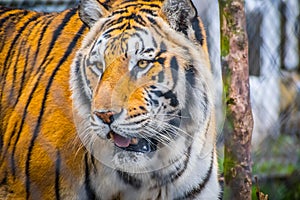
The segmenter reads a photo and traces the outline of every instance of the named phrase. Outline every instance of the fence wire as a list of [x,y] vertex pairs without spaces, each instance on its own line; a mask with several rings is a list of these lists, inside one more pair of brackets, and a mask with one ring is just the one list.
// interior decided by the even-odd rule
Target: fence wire
[[62,11],[66,9],[71,7],[75,7],[79,2],[79,0],[0,0],[0,5],[6,6],[7,7],[20,8],[33,10],[37,11],[48,12],[57,12]]
[[[278,0],[268,1],[261,1],[246,1],[247,9],[247,24],[249,40],[249,54],[251,98],[254,117],[254,124],[253,144],[260,144],[265,137],[272,136],[276,137],[280,134],[296,134],[299,138],[300,132],[300,119],[298,115],[299,109],[300,78],[299,75],[300,70],[299,51],[300,46],[299,31],[299,16],[300,4],[298,0],[294,0],[282,1]],[[295,121],[298,121],[298,127]]]

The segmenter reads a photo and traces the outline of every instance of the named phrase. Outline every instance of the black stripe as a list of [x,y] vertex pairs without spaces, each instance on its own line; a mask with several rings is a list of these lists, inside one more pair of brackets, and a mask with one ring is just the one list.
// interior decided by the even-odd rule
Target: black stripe
[[2,179],[0,179],[0,185],[3,186],[4,186],[3,189],[4,187],[5,189],[5,185],[7,185],[7,178],[8,180],[7,176],[7,174],[8,176],[7,171],[6,171],[1,174],[5,176],[2,176]]
[[5,59],[4,63],[3,67],[4,66],[1,77],[7,77],[3,75],[5,75],[8,73],[5,73],[6,70],[9,65],[8,63],[10,58],[11,60],[12,58],[12,53],[14,53],[15,49],[15,45],[18,40],[23,32],[27,27],[30,22],[31,24],[31,22],[36,20],[40,15],[39,14],[35,14],[35,15],[28,19],[28,21],[26,21],[22,27],[18,30],[18,32],[11,43],[10,47],[9,47],[7,55]]
[[148,96],[150,100],[150,104],[153,106],[158,107],[159,105],[159,104],[158,100],[153,99],[153,98],[147,91]]
[[[160,9],[162,7],[156,4],[149,4],[141,3],[140,1],[138,4],[136,0],[126,0],[122,2],[124,4],[129,3],[121,8],[125,8],[128,9],[130,7],[137,7],[139,5],[143,5],[147,6],[151,8],[156,8]],[[135,3],[130,3],[133,2]]]
[[103,35],[105,38],[110,37],[110,33],[116,30],[123,30],[126,25],[127,24],[122,24],[124,25],[121,25],[117,27],[111,28],[107,30],[103,33]]
[[[124,0],[123,3],[127,3],[136,2],[136,0]],[[125,8],[128,8],[130,6],[136,6],[138,4],[130,4],[125,6],[127,7]]]
[[117,170],[117,173],[120,179],[121,179],[125,182],[124,183],[128,184],[136,189],[140,189],[142,185],[142,181],[130,175],[129,173]]
[[[5,17],[1,19],[0,17],[0,25],[4,25],[2,24],[8,19],[13,16],[16,16],[20,18],[24,16],[20,14],[24,14],[25,15],[29,12],[25,10],[20,10],[16,9],[16,11],[19,11],[15,13],[13,12],[14,13],[10,13]],[[4,13],[13,11],[15,9],[2,9],[1,7],[2,11],[1,10],[0,15],[4,14]]]
[[[83,76],[81,76],[81,78],[85,83],[84,85],[88,87],[92,93],[93,89],[91,87],[89,79],[87,77],[89,76],[85,75],[88,73],[86,73],[86,69],[89,67],[90,70],[91,71],[93,72],[94,71],[90,69],[93,67],[90,67],[91,65],[95,65],[96,68],[97,66],[97,64],[91,63],[90,64],[89,57],[88,59],[86,55],[85,54],[83,61],[84,59],[83,64],[82,68],[81,68],[83,72]],[[90,96],[88,93],[87,96]],[[98,75],[94,73],[96,76]]]
[[164,72],[162,71],[160,71],[158,75],[158,83],[162,83],[163,82],[165,77],[164,76]]
[[1,15],[12,10],[12,9],[4,7],[3,8],[0,4],[0,15]]
[[193,18],[192,23],[192,27],[195,33],[195,36],[198,41],[199,42],[201,46],[203,46],[204,40],[203,33],[202,35],[202,30],[200,26],[200,22],[198,17],[194,17],[196,18]]
[[134,15],[133,17],[135,18],[133,18],[135,22],[143,26],[146,26],[146,21],[139,15]]
[[149,14],[155,17],[156,16],[158,15],[156,13],[158,12],[153,10],[147,9],[141,9],[138,11],[143,12]]
[[176,87],[178,80],[179,67],[178,62],[175,56],[174,55],[171,59],[170,63],[171,67],[171,72],[174,84],[173,86],[173,90]]
[[[126,123],[126,125],[130,126],[131,125],[136,125],[144,122],[148,120],[149,119],[141,119],[143,120],[135,121],[130,123]],[[135,117],[145,114],[145,113],[141,114],[131,116],[131,117]],[[147,126],[145,125],[148,124],[148,122],[145,123],[141,125],[143,126]],[[119,125],[124,125],[122,124],[121,124]],[[138,128],[137,130],[139,130]]]
[[[79,55],[78,53],[75,61],[75,72],[77,77],[83,77],[82,71],[80,70],[81,64],[81,60],[83,60],[83,55],[80,53]],[[85,84],[83,81],[85,81],[81,78],[78,78],[77,81],[79,86],[83,88]],[[87,98],[83,101],[85,102],[89,102],[90,100],[88,99],[88,95],[86,94],[85,96],[84,94],[82,98]]]
[[85,165],[85,179],[84,184],[86,195],[88,200],[95,200],[96,198],[96,193],[92,187],[91,186],[90,179],[89,175],[91,170],[90,169],[88,159],[88,155],[86,152],[84,159],[85,163],[84,167]]
[[[32,66],[32,70],[36,64],[37,60],[37,56],[39,55],[40,48],[42,45],[42,41],[44,37],[45,33],[48,28],[48,27],[54,18],[53,17],[49,15],[50,16],[44,17],[44,19],[43,28],[41,32],[39,34],[39,39],[37,43],[37,48],[33,61]],[[46,21],[47,23],[44,26],[44,24]],[[49,20],[49,21],[46,20],[50,19]],[[41,64],[40,66],[42,66]]]
[[[72,40],[69,41],[72,41],[65,52],[65,53],[53,71],[50,77],[49,78],[48,84],[47,84],[42,102],[42,104],[38,119],[33,135],[31,139],[30,145],[28,149],[28,151],[25,168],[26,178],[26,189],[27,199],[29,198],[30,188],[30,177],[29,170],[32,152],[35,142],[35,141],[38,136],[41,126],[43,116],[49,91],[51,87],[57,72],[65,61],[67,60],[68,56],[70,56],[79,39],[82,35],[86,27],[83,25]],[[67,24],[72,16],[76,13],[76,10],[71,10],[66,16],[63,21],[62,24]],[[55,38],[57,38],[60,33],[61,29],[59,32],[55,31]]]
[[152,26],[150,27],[154,29],[154,30],[159,36],[164,38],[165,37],[161,32],[161,28],[154,18],[150,17],[147,17]]
[[[48,57],[53,49],[54,46],[57,40],[61,34],[64,28],[71,18],[73,16],[77,13],[77,10],[75,9],[70,9],[60,24],[55,30],[52,37],[50,44],[43,60],[40,66],[43,66],[45,62],[46,62]],[[40,72],[38,70],[36,74]]]
[[[2,84],[0,96],[0,119],[2,114],[3,116],[2,107],[3,107],[1,102],[2,102],[3,95],[5,84],[6,86],[6,82],[5,82],[8,71],[8,69],[6,69],[10,66],[7,63],[3,65],[1,79],[0,81]],[[0,20],[0,24],[3,25],[3,23],[7,20],[9,20],[8,22],[11,22],[9,19],[12,17],[17,16],[18,18],[22,18],[24,14],[25,16],[26,15],[29,13],[27,11],[23,11],[21,12],[13,13],[9,13],[8,16],[5,17]],[[20,31],[14,39],[13,42],[15,43],[23,30],[22,31],[22,27],[19,31]],[[11,50],[13,45],[12,43],[9,49],[10,49],[8,53],[11,54]],[[10,57],[10,55],[9,54],[6,58],[6,62],[8,62],[8,60]],[[31,22],[34,17],[30,19],[28,20],[30,20],[27,24]],[[2,48],[6,45],[1,45],[1,49],[0,51],[2,51]],[[5,9],[6,11],[10,11],[11,10]],[[5,38],[2,39],[5,41]],[[27,25],[23,26],[26,27],[26,26]],[[5,34],[4,36],[6,36]],[[5,74],[5,78],[4,76]],[[1,137],[3,137],[2,135]],[[4,27],[5,29],[5,26]],[[6,71],[7,70],[7,73]]]
[[[26,70],[29,58],[28,56],[30,49],[31,48],[28,48],[28,52],[26,56],[26,65],[25,65],[23,74],[22,79],[21,86],[19,90],[19,94],[15,102],[14,107],[16,106],[19,101],[20,95],[21,97],[21,92],[24,86],[25,82],[25,77],[26,73],[31,73],[35,66],[40,49],[40,46],[42,46],[41,42],[46,31],[49,25],[52,21],[53,18],[50,18],[50,19],[45,26],[44,23],[41,25],[44,25],[42,30],[39,34],[40,36],[37,45],[37,51],[35,53],[33,61],[30,65],[31,65],[31,69],[30,70]],[[48,21],[48,17],[43,17],[45,23],[46,21],[47,19]],[[43,65],[40,65],[40,67],[37,71],[38,74],[40,70],[40,69]],[[48,63],[50,63],[49,60]],[[48,64],[44,65],[47,66],[47,65]]]
[[61,156],[59,151],[57,151],[56,159],[55,168],[55,195],[57,200],[60,200],[60,179],[59,181],[60,177],[61,163]]
[[173,107],[175,107],[179,105],[179,104],[176,94],[174,94],[171,90],[169,91],[165,93],[164,92],[164,96],[166,99],[170,99],[170,105]]
[[139,106],[139,110],[140,109],[143,111],[147,111],[145,107],[143,106]]
[[150,92],[154,94],[158,97],[164,96],[163,95],[162,91],[158,90],[150,90]]
[[165,53],[167,51],[167,47],[165,43],[163,42],[161,42],[160,45],[160,54]]
[[[4,66],[1,75],[1,79],[0,83],[2,83],[2,86],[1,91],[4,91],[5,83],[6,78],[9,70],[8,69],[10,65],[9,63],[8,65],[9,59],[12,60],[12,54],[14,53],[15,49],[15,45],[17,41],[21,35],[22,33],[26,28],[29,23],[37,19],[37,18],[41,15],[37,14],[32,17],[25,23],[24,24],[20,29],[17,34],[14,38],[9,48],[8,53],[5,59],[3,66]],[[0,113],[2,113],[2,104],[3,92],[1,92],[0,95]]]
[[152,42],[154,46],[155,50],[157,47],[157,42],[156,42],[154,37],[152,35]]
[[118,18],[117,19],[112,21],[107,24],[107,26],[113,26],[121,23],[125,20],[134,20],[136,23],[141,25],[144,26],[146,25],[146,22],[141,16],[134,13],[132,13],[126,16],[122,16]]
[[144,40],[142,36],[141,36],[139,32],[136,32],[131,35],[132,37],[136,36],[140,41],[142,45],[140,48],[140,45],[138,50],[137,48],[135,54],[137,54],[139,52],[143,52],[145,48]]
[[128,13],[128,10],[126,9],[122,9],[114,11],[113,11],[111,15],[110,16],[121,14]]
[[[27,47],[26,61],[25,59],[25,62],[27,63],[28,61],[28,56],[30,47],[28,47],[26,46],[26,42],[27,42],[29,37],[31,34],[31,32],[30,31],[24,39],[23,37],[20,47],[14,47],[19,51],[18,54],[15,65],[14,66],[13,80],[10,93],[10,99],[12,99],[15,87],[15,83],[17,74],[17,67],[20,68],[22,67],[18,66],[18,58],[22,50],[26,50]],[[26,63],[25,65],[23,71],[21,86],[20,86],[22,90],[24,84],[25,76],[26,72]],[[35,20],[35,24],[32,26],[35,27],[39,22],[40,24],[40,20]],[[17,102],[20,95],[20,92],[16,95],[18,95],[18,97],[14,104],[15,106]]]
[[[3,136],[4,136],[4,134],[0,134],[0,156],[2,155],[2,151],[3,151],[3,144],[5,144],[3,143]],[[3,133],[3,131],[1,130],[1,128],[0,128],[0,132]],[[1,163],[3,163],[1,162]],[[1,157],[0,157],[1,158]],[[1,159],[2,160],[2,159]]]
[[207,139],[209,128],[210,128],[211,118],[209,118],[207,124],[205,132],[205,136]]
[[152,17],[149,16],[147,17],[149,21],[152,25],[157,25],[157,24],[156,20]]
[[123,22],[124,19],[126,19],[126,17],[120,17],[114,20],[112,20],[106,23],[105,26],[108,27],[114,26]]
[[162,65],[164,65],[166,58],[160,57],[156,58],[155,57],[155,62],[157,62]]
[[23,88],[25,83],[25,79],[27,71],[28,62],[29,58],[29,54],[31,49],[30,46],[27,50],[25,58],[25,63],[21,79],[20,84],[19,91],[18,89],[17,97],[16,99],[13,107],[15,107],[17,104],[22,93]]
[[176,177],[175,175],[173,179],[172,182],[176,180],[181,177],[186,170],[187,168],[187,166],[189,162],[191,151],[191,147],[193,146],[189,146],[187,152],[187,156],[184,162],[184,166],[181,170],[177,172]]
[[105,6],[103,7],[107,10],[110,10],[111,7],[108,5],[111,0],[104,0],[103,2],[102,0],[102,4],[101,2],[102,6]]
[[190,89],[195,87],[196,83],[195,74],[195,70],[194,66],[190,65],[186,70],[185,68],[185,78],[188,83],[189,83],[191,88],[188,89]]
[[183,168],[178,169],[175,171],[173,171],[166,175],[162,176],[159,174],[154,172],[152,175],[152,178],[156,179],[158,183],[153,187],[150,189],[154,189],[159,188],[166,185],[170,183],[172,183],[182,176],[185,171],[186,171],[187,167],[187,166],[189,162],[191,151],[191,146],[189,146],[185,155],[186,155],[186,157],[183,163],[184,163],[182,167]]
[[[26,70],[27,65],[28,61],[29,57],[28,59],[29,51],[30,47],[27,47],[26,41],[27,42],[29,37],[31,34],[31,32],[29,32],[29,34],[22,40],[21,45],[20,47],[14,47],[18,49],[19,53],[27,48],[28,48],[27,51],[25,62],[26,61],[23,72],[21,85],[19,91],[18,96],[14,104],[14,106],[16,105],[19,100],[20,94],[21,96],[20,90],[21,92],[24,85]],[[20,59],[16,59],[16,62],[14,68],[13,81],[10,93],[10,98],[12,98],[14,93],[15,85],[17,71],[18,60]],[[41,20],[36,20],[34,25],[32,26],[34,27],[41,22],[39,21]],[[18,66],[19,69],[21,67],[19,66]]]
[[148,6],[152,8],[156,8],[161,9],[161,6],[160,6],[156,4],[148,4],[150,5],[146,4]]
[[162,199],[161,194],[162,196],[162,189],[160,187],[158,194],[156,198],[156,200],[161,200]]
[[[1,19],[0,20],[0,27],[5,29],[7,27],[3,24],[8,20],[10,21],[7,22],[11,22],[15,23],[15,21],[13,20],[9,20],[12,17],[18,17],[18,19],[22,18],[23,16],[24,15],[26,15],[28,14],[28,11],[24,11],[20,10],[23,12],[12,13],[8,14],[9,15]],[[2,52],[3,48],[5,45],[5,41],[0,41],[4,43],[4,45],[0,45],[0,52]],[[21,14],[22,14],[23,14],[22,16]],[[4,36],[6,36],[5,34]]]
[[210,165],[209,169],[207,173],[203,179],[202,179],[203,181],[201,182],[195,187],[189,191],[187,192],[185,192],[184,196],[178,197],[174,199],[176,200],[180,200],[191,199],[195,199],[202,191],[205,187],[211,176],[212,171],[213,167],[214,157],[214,151],[212,151],[212,153]]
[[207,88],[205,84],[203,83],[202,82],[203,87],[203,91],[201,101],[201,103],[204,109],[203,114],[204,119],[205,119],[207,118],[209,102],[207,95]]
[[[33,88],[30,93],[29,97],[24,108],[21,122],[19,130],[17,134],[16,139],[14,143],[12,152],[11,157],[11,162],[13,173],[14,176],[15,172],[15,162],[14,157],[17,145],[18,142],[23,129],[26,117],[28,113],[27,110],[30,104],[32,99],[33,99],[33,95],[35,91],[36,90],[41,78],[44,73],[44,70],[43,70]],[[12,138],[14,137],[16,130],[17,123],[16,125],[15,123],[15,127],[10,137],[9,143],[8,144],[7,149],[10,147]],[[51,58],[47,64],[51,62],[52,60]]]
[[[11,83],[12,85],[10,90],[9,99],[13,99],[13,96],[15,95],[13,95],[15,87],[16,78],[17,74],[17,69],[18,61],[21,59],[19,59],[22,49],[22,47],[25,43],[24,39],[21,43],[21,45],[19,46],[16,45],[15,48],[17,49],[16,52],[17,50],[17,55],[13,57],[17,58],[15,59],[15,63],[13,67],[13,74],[12,83]],[[19,65],[18,67],[20,67]]]
[[94,173],[97,174],[98,173],[97,170],[96,163],[95,162],[95,158],[92,156],[90,156],[91,162],[92,167],[93,165]]

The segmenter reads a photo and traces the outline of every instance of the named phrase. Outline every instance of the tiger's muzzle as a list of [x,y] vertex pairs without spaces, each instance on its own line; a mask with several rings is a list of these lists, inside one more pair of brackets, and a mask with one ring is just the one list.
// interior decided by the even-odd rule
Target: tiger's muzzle
[[158,144],[157,140],[150,138],[135,138],[137,137],[130,138],[124,137],[112,131],[107,135],[107,138],[112,140],[116,147],[122,150],[129,151],[144,153],[148,153],[153,152],[157,150],[157,144]]
[[[153,152],[157,150],[157,144],[158,144],[157,140],[156,140],[152,138],[147,138],[129,137],[125,137],[120,135],[116,133],[111,130],[107,135],[107,139],[109,139],[113,142],[117,149],[128,151],[144,153],[148,153]],[[108,125],[110,125],[114,120],[115,113],[111,111],[107,111],[109,112],[94,112],[95,115]]]

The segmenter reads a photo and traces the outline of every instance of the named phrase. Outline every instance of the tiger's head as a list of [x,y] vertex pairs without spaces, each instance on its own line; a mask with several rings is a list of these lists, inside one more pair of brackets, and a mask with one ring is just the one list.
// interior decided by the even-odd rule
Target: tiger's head
[[208,56],[206,51],[205,36],[203,32],[197,32],[197,28],[201,29],[194,7],[189,0],[159,0],[155,1],[143,0],[130,1],[126,0],[87,0],[81,2],[80,13],[81,20],[90,27],[90,32],[86,37],[77,55],[72,67],[71,78],[71,85],[73,94],[74,116],[79,135],[86,148],[103,163],[120,170],[134,172],[142,172],[154,170],[168,166],[178,160],[182,162],[194,141],[198,142],[199,149],[203,143],[202,139],[211,114],[212,103],[211,79]]

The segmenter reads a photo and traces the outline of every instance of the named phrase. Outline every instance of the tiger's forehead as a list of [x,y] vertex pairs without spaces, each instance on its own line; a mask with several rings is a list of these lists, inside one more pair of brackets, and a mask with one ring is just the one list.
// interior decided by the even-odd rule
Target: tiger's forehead
[[153,26],[153,20],[150,20],[154,17],[163,17],[161,10],[162,2],[160,1],[115,1],[109,10],[110,15],[106,16],[105,15],[106,21],[102,26],[102,30],[105,30],[105,34],[108,36],[116,35],[120,33],[127,32],[131,30],[137,30],[141,28]]
[[102,21],[99,31],[100,35],[98,35],[102,43],[101,53],[106,63],[110,62],[117,57],[122,55],[141,56],[152,56],[156,49],[162,38],[161,31],[159,34],[159,25],[153,22],[155,18],[164,18],[161,12],[163,1],[161,0],[137,0],[133,1],[129,0],[117,0],[115,1],[109,1],[101,2],[108,5],[110,14],[106,16],[104,21]]
[[151,11],[160,10],[162,5],[163,0],[137,0],[133,1],[129,0],[117,0],[115,1],[111,1],[110,6],[111,9],[115,11],[120,9],[129,11],[144,11],[144,9],[151,10]]
[[102,37],[103,44],[101,46],[102,52],[100,52],[104,57],[106,64],[108,64],[118,57],[123,56],[130,58],[130,60],[136,60],[144,59],[148,60],[153,58],[159,50],[157,45],[162,42],[162,38],[157,37],[157,35],[148,29],[140,29],[138,30],[126,31],[117,35],[113,37],[109,38]]

